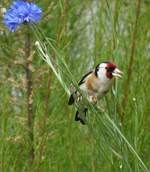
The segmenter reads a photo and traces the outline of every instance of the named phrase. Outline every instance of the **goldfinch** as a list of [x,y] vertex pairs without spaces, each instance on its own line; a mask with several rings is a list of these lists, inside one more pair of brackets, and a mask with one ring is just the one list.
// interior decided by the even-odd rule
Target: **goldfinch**
[[[86,97],[89,102],[93,104],[96,104],[98,100],[102,98],[110,89],[113,83],[114,77],[118,77],[121,78],[123,74],[123,72],[118,69],[116,65],[110,62],[103,62],[99,64],[98,64],[95,69],[91,71],[84,75],[79,83],[78,82],[79,87],[83,93]],[[86,112],[87,114],[88,109],[84,104],[82,95],[77,91],[75,90],[71,95],[69,99],[68,105],[72,105],[72,104],[76,103],[78,109],[75,116],[75,121],[79,121],[82,123],[80,124],[85,124]]]

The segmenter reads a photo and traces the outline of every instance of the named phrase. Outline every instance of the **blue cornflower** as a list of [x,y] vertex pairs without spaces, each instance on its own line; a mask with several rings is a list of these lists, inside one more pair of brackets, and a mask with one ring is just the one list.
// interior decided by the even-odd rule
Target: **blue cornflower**
[[37,23],[41,18],[42,11],[36,4],[29,2],[21,0],[13,2],[13,3],[6,13],[5,12],[4,19],[4,23],[10,31],[14,32],[21,24],[26,23],[30,24],[35,23]]

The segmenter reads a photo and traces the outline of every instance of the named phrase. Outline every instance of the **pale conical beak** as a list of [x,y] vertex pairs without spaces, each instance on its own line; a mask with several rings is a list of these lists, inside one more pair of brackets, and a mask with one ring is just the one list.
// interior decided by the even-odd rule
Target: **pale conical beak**
[[117,68],[112,72],[112,74],[115,78],[116,77],[122,78],[123,72],[121,71]]

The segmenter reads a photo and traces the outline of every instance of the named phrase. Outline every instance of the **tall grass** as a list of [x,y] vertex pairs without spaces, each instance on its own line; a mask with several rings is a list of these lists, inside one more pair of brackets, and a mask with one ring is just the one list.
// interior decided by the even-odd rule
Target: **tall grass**
[[[32,63],[33,105],[33,113],[34,117],[33,126],[33,146],[28,140],[29,133],[28,118],[26,106],[27,102],[26,98],[27,94],[25,82],[26,82],[24,66],[24,29],[19,29],[16,33],[10,34],[1,23],[0,44],[1,42],[0,53],[1,57],[0,62],[1,79],[0,84],[0,115],[0,171],[74,171],[100,171],[145,172],[149,171],[150,166],[149,149],[149,114],[150,110],[149,103],[150,99],[149,92],[150,87],[149,40],[150,33],[149,13],[150,5],[149,1],[103,1],[82,1],[78,0],[74,1],[45,1],[38,2],[44,12],[43,19],[39,26],[34,26],[31,28],[32,34],[30,38],[32,43],[31,52],[33,55]],[[83,74],[104,60],[114,61],[124,73],[123,79],[116,81],[112,90],[106,97],[99,102],[100,109],[91,105],[85,101],[88,105],[90,110],[87,117],[88,124],[83,126],[74,121],[75,107],[67,107],[69,88],[71,82],[79,90],[77,83]],[[33,162],[29,165],[29,154],[32,146],[34,153]],[[134,49],[134,54],[132,55],[134,38],[136,42]],[[9,5],[7,1],[0,4],[4,6]],[[123,124],[121,119],[123,113]]]

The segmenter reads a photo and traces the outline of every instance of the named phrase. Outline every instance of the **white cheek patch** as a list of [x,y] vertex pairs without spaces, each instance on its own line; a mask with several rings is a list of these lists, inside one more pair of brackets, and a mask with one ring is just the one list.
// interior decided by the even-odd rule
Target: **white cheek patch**
[[105,63],[101,63],[99,66],[99,68],[104,68],[108,65]]
[[99,68],[98,72],[97,73],[98,77],[101,81],[105,81],[108,80],[107,75],[106,77],[106,72],[107,72],[105,68],[106,67],[106,63],[104,68],[104,66]]

